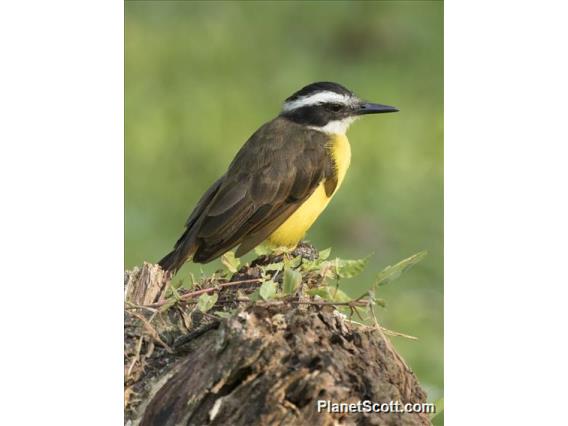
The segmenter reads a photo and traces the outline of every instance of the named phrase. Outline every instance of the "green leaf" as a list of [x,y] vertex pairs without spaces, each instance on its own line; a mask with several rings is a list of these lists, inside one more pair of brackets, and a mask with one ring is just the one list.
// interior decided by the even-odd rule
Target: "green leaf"
[[218,297],[218,296],[217,292],[210,295],[206,294],[203,294],[199,297],[197,305],[199,310],[204,313],[208,311],[214,306],[217,301]]
[[406,271],[419,262],[427,255],[427,251],[422,251],[408,258],[403,260],[392,266],[388,266],[380,272],[377,276],[375,280],[374,287],[382,286],[391,282],[398,278],[402,273]]
[[169,299],[171,297],[173,297],[176,301],[180,299],[179,289],[182,289],[183,280],[179,280],[177,283],[173,282],[173,281],[168,284],[166,291],[165,297]]
[[386,303],[385,299],[381,298],[375,298],[374,297],[373,302],[380,306],[384,308],[386,307]]
[[257,256],[268,255],[269,255],[273,252],[272,251],[267,245],[263,244],[260,245],[254,248],[254,250]]
[[321,261],[328,259],[331,253],[331,248],[328,248],[319,252],[319,256],[318,260]]
[[329,286],[324,286],[322,287],[314,288],[307,291],[307,294],[314,296],[320,296],[323,300],[331,302],[348,302],[352,300],[350,297],[341,290],[335,287]]
[[260,295],[260,291],[258,287],[254,292],[249,294],[247,297],[253,302],[256,302],[261,299]]
[[[170,284],[170,289],[172,294],[175,299],[179,301],[180,300],[180,296],[178,291],[176,287],[175,286]],[[181,284],[181,281],[180,282]]]
[[221,261],[230,272],[235,273],[237,272],[240,265],[240,261],[239,259],[235,257],[235,253],[232,251],[230,251],[226,253],[221,257]]
[[278,263],[273,263],[263,266],[261,266],[261,269],[266,272],[271,271],[279,271],[283,269],[284,265],[284,263],[282,262],[276,262]]
[[190,273],[188,276],[188,280],[186,281],[182,281],[182,285],[181,285],[180,289],[184,289],[189,290],[193,288],[194,288],[196,280],[194,275],[192,274],[194,273]]
[[347,260],[336,258],[334,262],[335,270],[337,275],[342,278],[352,278],[360,274],[366,266],[371,255],[370,255],[362,259],[352,260]]
[[291,294],[298,288],[302,281],[302,277],[301,273],[291,268],[285,268],[284,271],[283,286],[283,290],[284,294],[289,295]]
[[309,272],[319,270],[320,272],[324,269],[329,266],[330,262],[325,262],[329,257],[331,253],[331,248],[320,251],[318,259],[311,260],[303,259],[301,263],[301,267],[302,271]]
[[284,256],[283,260],[285,268],[296,268],[300,266],[302,262],[302,257],[298,256],[291,258]]
[[166,311],[177,303],[177,299],[173,298],[169,300],[163,305],[161,306],[160,307],[158,311],[161,313],[165,312]]
[[216,315],[221,318],[226,319],[231,317],[234,313],[232,310],[230,311],[221,311],[215,312],[215,316]]
[[305,272],[309,272],[311,271],[318,270],[320,267],[321,262],[317,259],[312,261],[310,260],[304,259],[302,263],[301,264],[301,270]]
[[271,280],[270,280],[263,283],[260,288],[259,291],[260,296],[266,301],[273,299],[276,294],[276,292],[277,286],[275,282]]

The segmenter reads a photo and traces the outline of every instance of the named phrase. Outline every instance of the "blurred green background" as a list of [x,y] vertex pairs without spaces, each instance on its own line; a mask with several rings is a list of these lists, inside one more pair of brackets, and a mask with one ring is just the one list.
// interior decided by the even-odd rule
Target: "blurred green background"
[[[378,270],[424,249],[430,253],[426,259],[391,285],[381,288],[388,305],[379,316],[385,327],[420,338],[417,342],[397,337],[392,339],[434,401],[443,394],[443,3],[423,1],[367,2],[201,2],[131,1],[125,4],[125,265],[128,269],[145,261],[156,262],[171,249],[196,201],[214,180],[223,173],[240,146],[262,124],[277,115],[285,97],[312,81],[326,80],[339,82],[369,100],[399,107],[400,113],[365,117],[351,127],[352,164],[342,187],[307,236],[320,250],[332,246],[334,254],[343,258],[356,258],[375,253],[364,274],[341,285],[348,294],[357,295],[369,286]],[[206,266],[187,264],[179,274],[210,272],[220,267],[218,260]]]

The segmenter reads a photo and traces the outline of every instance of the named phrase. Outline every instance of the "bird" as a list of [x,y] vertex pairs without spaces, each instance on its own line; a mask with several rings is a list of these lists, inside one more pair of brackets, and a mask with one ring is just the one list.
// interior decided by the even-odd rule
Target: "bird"
[[341,185],[351,161],[351,149],[346,133],[350,125],[362,115],[397,112],[396,107],[364,101],[347,88],[337,83],[322,81],[308,84],[285,99],[281,112],[254,132],[237,153],[224,174],[212,184],[199,200],[186,222],[184,232],[174,245],[174,249],[158,262],[164,271],[176,273],[187,260],[199,263],[208,263],[238,246],[235,256],[239,258],[263,242],[273,247],[293,249],[304,237],[306,233],[326,207]]

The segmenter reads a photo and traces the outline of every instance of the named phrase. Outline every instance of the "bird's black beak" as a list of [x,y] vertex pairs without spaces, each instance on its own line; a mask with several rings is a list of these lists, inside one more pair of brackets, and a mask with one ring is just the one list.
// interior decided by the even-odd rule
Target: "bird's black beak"
[[398,112],[399,110],[396,108],[391,106],[379,104],[363,102],[359,106],[356,112],[357,115],[373,114],[380,113]]

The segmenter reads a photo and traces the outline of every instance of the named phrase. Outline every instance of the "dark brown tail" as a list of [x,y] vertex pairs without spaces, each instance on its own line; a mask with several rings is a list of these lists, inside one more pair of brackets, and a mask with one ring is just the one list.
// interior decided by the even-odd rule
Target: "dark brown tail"
[[196,250],[196,246],[193,239],[189,235],[189,231],[187,228],[186,230],[176,243],[174,249],[159,261],[158,263],[164,270],[175,273],[179,270],[190,257],[192,257]]
[[180,259],[179,253],[175,249],[169,253],[158,262],[161,267],[166,271],[169,271],[175,273],[182,267],[186,259],[182,258]]

